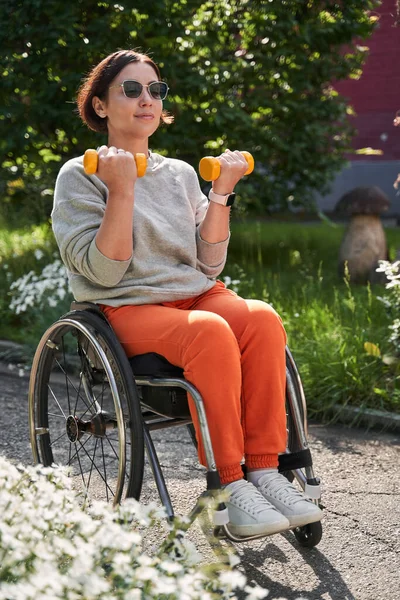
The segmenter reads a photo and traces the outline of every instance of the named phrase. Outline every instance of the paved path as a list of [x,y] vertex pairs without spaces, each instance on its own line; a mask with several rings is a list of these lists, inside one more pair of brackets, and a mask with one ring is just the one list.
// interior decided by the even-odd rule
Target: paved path
[[[256,582],[269,590],[268,600],[303,598],[309,600],[400,600],[400,436],[349,429],[342,426],[321,426],[313,423],[310,427],[310,440],[316,473],[323,479],[323,503],[326,507],[323,523],[324,531],[320,544],[312,550],[300,548],[291,532],[237,546],[242,560],[242,568],[250,581]],[[160,458],[177,512],[184,513],[193,505],[197,493],[204,489],[204,475],[197,465],[193,447],[185,430],[171,430],[155,434]],[[27,377],[18,377],[0,368],[0,452],[10,458],[27,464],[31,462],[27,421]],[[190,535],[199,548],[207,553],[207,544],[199,529],[195,527]],[[154,498],[154,490],[148,474],[143,499]]]

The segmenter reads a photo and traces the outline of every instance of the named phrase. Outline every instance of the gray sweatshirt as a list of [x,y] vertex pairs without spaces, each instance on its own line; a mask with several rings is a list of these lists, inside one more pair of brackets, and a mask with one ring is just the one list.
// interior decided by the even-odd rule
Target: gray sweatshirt
[[208,200],[201,191],[195,170],[185,162],[151,153],[145,176],[136,180],[134,196],[133,231],[133,253],[131,259],[120,261],[111,259],[102,254],[96,246],[95,237],[104,215],[108,193],[106,185],[96,176],[87,176],[84,171],[81,156],[67,162],[60,170],[56,183],[52,216],[53,229],[62,259],[68,271],[72,291],[76,300],[99,303],[115,306],[158,303],[189,298],[199,295],[213,287],[224,266],[229,239],[212,245],[201,239],[198,228],[206,214]]

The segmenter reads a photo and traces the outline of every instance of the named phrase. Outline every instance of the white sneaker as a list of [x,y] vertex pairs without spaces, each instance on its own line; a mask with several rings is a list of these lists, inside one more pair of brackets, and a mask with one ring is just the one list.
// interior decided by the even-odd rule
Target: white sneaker
[[225,488],[230,494],[229,500],[225,502],[228,511],[229,517],[228,529],[234,534],[242,537],[252,535],[268,535],[287,530],[290,526],[288,519],[275,509],[273,505],[264,498],[254,485],[243,479],[238,480],[226,485]]
[[284,515],[289,521],[291,527],[300,527],[310,523],[318,521],[322,519],[323,514],[320,508],[293,485],[281,474],[276,472],[272,472],[261,476],[257,484],[257,488],[264,498],[274,505],[276,509]]

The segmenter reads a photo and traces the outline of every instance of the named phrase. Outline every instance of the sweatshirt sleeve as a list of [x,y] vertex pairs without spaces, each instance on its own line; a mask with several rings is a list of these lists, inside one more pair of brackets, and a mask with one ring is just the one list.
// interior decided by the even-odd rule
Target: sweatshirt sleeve
[[200,233],[200,226],[206,214],[208,206],[208,198],[202,193],[196,173],[194,172],[195,179],[194,186],[196,197],[196,234],[197,256],[197,268],[210,278],[215,278],[221,273],[225,265],[227,256],[227,250],[229,242],[230,234],[227,239],[216,243],[210,243],[202,239]]
[[73,159],[64,165],[60,171],[56,182],[52,215],[52,226],[62,259],[68,270],[72,273],[82,275],[95,284],[106,287],[113,287],[121,281],[132,259],[122,261],[114,260],[107,257],[100,252],[96,245],[95,237],[100,226],[105,212],[107,193],[107,187],[96,177],[90,177],[85,174],[82,163],[79,159]]

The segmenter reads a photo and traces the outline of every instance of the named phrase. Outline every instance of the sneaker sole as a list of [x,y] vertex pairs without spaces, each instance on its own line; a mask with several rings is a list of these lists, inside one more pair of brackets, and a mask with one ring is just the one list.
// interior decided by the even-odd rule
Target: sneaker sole
[[322,510],[318,513],[310,514],[294,516],[295,517],[286,516],[290,524],[290,528],[301,527],[311,523],[318,522],[322,519],[323,515]]
[[229,522],[227,525],[228,530],[234,535],[241,537],[245,537],[255,535],[266,535],[266,536],[282,532],[287,530],[291,528],[289,520],[285,518],[285,522],[281,520],[273,523],[269,523],[245,525],[235,525]]

